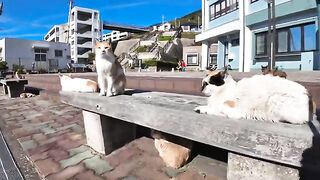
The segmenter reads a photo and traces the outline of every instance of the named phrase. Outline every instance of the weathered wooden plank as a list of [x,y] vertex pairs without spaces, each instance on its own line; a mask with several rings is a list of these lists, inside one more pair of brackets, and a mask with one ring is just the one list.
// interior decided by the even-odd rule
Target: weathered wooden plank
[[138,93],[131,95],[124,95],[112,97],[101,97],[97,94],[93,94],[66,92],[60,92],[61,98],[63,102],[85,110],[112,117],[182,137],[242,154],[254,157],[298,167],[305,166],[301,161],[305,162],[305,158],[314,160],[314,166],[320,164],[317,156],[318,152],[304,154],[304,150],[317,148],[320,139],[319,134],[319,122],[311,122],[312,131],[308,125],[295,125],[280,123],[274,123],[260,122],[252,120],[238,120],[200,114],[193,112],[193,108],[200,104],[205,104],[206,102],[204,97],[154,92]]

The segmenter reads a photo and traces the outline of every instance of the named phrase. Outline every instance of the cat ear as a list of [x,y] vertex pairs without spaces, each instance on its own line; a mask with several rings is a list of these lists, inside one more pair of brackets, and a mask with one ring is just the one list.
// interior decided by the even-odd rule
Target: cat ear
[[112,42],[111,43],[111,39],[110,37],[107,41],[107,42],[110,46]]

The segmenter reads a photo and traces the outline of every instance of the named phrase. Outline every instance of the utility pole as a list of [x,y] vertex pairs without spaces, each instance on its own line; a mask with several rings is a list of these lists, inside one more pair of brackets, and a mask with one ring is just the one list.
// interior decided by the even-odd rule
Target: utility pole
[[198,16],[197,26],[198,30],[200,29],[199,25],[200,17]]
[[275,10],[275,0],[264,0],[267,2],[268,8],[268,28],[267,43],[268,47],[267,45],[268,64],[268,67],[271,71],[275,66],[275,58],[276,50],[275,46],[276,42],[275,35],[276,37],[276,29]]
[[164,23],[164,15],[162,15],[162,26]]

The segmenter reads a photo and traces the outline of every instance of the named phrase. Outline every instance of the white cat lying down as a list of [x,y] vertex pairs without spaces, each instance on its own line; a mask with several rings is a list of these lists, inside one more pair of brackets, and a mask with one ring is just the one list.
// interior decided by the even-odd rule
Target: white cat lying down
[[295,82],[275,76],[265,75],[256,75],[250,78],[245,78],[237,82],[225,71],[212,71],[202,81],[202,92],[208,96],[208,106],[200,106],[195,108],[196,112],[238,119],[242,118],[249,119],[253,119],[263,121],[282,122],[286,122],[294,124],[303,124],[313,119],[312,102],[309,98],[309,95],[305,87]]
[[93,92],[97,92],[98,86],[96,82],[92,80],[88,79],[78,78],[72,78],[69,76],[63,75],[59,75],[60,78],[61,88],[62,86],[61,90],[64,91],[82,92],[89,93]]

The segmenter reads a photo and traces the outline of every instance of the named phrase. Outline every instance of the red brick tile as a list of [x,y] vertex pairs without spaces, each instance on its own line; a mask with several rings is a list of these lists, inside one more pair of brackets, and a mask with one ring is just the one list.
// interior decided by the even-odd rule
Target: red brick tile
[[66,139],[62,140],[57,142],[57,143],[62,149],[67,150],[78,147],[84,144],[85,144],[85,140],[81,140],[83,139],[77,141],[73,141],[69,139]]
[[59,171],[60,170],[61,170],[59,166],[59,163],[58,163],[54,161],[50,158],[42,160],[40,160],[36,161],[35,164],[37,167],[37,168],[41,173],[41,175],[46,176],[49,174],[55,173]]
[[46,135],[43,134],[43,133],[39,133],[37,134],[33,134],[32,139],[33,139],[38,142],[41,141],[45,140],[46,139],[47,139]]
[[53,149],[48,151],[48,155],[54,160],[58,162],[59,161],[65,159],[67,159],[69,156],[68,152],[61,149]]
[[39,130],[37,129],[31,130],[29,131],[22,127],[22,128],[13,129],[12,132],[15,136],[17,138],[28,136],[34,134],[39,133]]
[[122,163],[129,161],[135,157],[135,156],[139,156],[141,153],[141,151],[139,149],[132,147],[132,144],[129,144],[129,148],[128,145],[118,150],[106,157],[105,158],[110,164],[111,166],[115,167]]
[[34,162],[39,160],[43,160],[48,158],[48,152],[46,151],[41,153],[35,154],[34,154],[30,157],[33,162],[34,160]]
[[57,147],[57,145],[54,141],[54,143],[50,143],[39,146],[33,149],[28,150],[27,154],[28,153],[30,155],[39,154],[49,150],[49,149],[53,149]]
[[86,171],[82,173],[81,173],[76,176],[75,175],[75,179],[80,180],[102,180],[104,179],[100,177],[95,175],[93,171]]
[[71,166],[67,168],[66,168],[59,172],[54,174],[52,174],[46,177],[49,180],[65,180],[70,179],[76,175],[84,171],[85,171],[84,165],[80,164],[75,166]]
[[31,140],[31,136],[24,136],[26,137],[22,137],[18,138],[18,140],[20,143],[24,141]]

